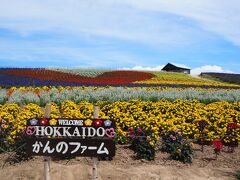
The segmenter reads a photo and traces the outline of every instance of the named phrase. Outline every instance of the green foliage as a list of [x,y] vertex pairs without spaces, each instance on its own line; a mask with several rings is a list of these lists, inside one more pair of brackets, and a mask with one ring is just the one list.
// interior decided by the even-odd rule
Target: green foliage
[[3,153],[8,151],[9,150],[9,146],[6,140],[2,138],[0,138],[0,153]]
[[13,124],[11,123],[7,124],[9,125],[4,124],[7,122],[5,120],[1,120],[3,121],[0,121],[0,153],[13,152],[14,152],[13,156],[10,156],[9,160],[14,163],[24,161],[22,160],[27,160],[29,157],[26,152],[26,136],[23,135],[25,134],[21,132],[17,137],[19,137],[13,142],[15,143],[9,143],[8,141],[8,137],[13,127]]
[[240,180],[240,171],[239,169],[236,173],[236,179],[239,180]]
[[7,141],[7,137],[8,137],[11,130],[12,130],[13,125],[14,124],[10,123],[8,125],[6,120],[1,120],[0,123],[0,153],[6,152],[10,150],[10,146]]
[[141,128],[131,129],[133,128],[129,129],[130,137],[131,148],[134,152],[136,156],[136,159],[138,159],[153,160],[155,159],[155,150],[154,146],[151,145],[149,139],[148,141],[147,136],[148,132],[144,132]]
[[186,163],[192,163],[193,150],[191,144],[190,146],[190,142],[185,139],[176,131],[170,131],[168,134],[162,137],[163,142],[162,145],[161,150],[165,152],[170,153],[170,157],[175,160],[177,160]]
[[12,156],[11,161],[16,162],[14,163],[19,162],[26,160],[27,160],[31,157],[27,154],[26,147],[27,139],[25,138],[27,138],[22,132],[18,137],[18,138],[14,143],[13,145],[12,143],[12,148],[15,153],[13,157]]
[[7,94],[7,93],[6,89],[0,89],[0,104],[2,104],[6,103],[7,99],[8,99]]
[[140,143],[137,143],[135,146],[136,159],[143,159],[150,160],[154,160],[155,156],[155,151],[154,147],[150,145],[148,141],[140,141]]

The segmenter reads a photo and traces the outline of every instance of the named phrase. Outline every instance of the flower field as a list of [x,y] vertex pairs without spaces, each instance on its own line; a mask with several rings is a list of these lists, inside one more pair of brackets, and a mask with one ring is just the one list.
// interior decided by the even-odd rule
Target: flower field
[[[116,121],[117,131],[115,138],[115,143],[124,144],[134,142],[138,157],[144,157],[149,160],[154,160],[153,155],[146,155],[137,149],[146,148],[151,149],[152,154],[156,154],[154,148],[158,146],[159,140],[165,138],[166,147],[173,147],[166,142],[172,138],[172,134],[180,137],[178,146],[187,149],[190,153],[187,161],[183,156],[183,161],[191,162],[191,147],[184,139],[190,140],[197,143],[205,143],[210,144],[213,142],[217,154],[221,149],[223,145],[234,148],[240,143],[240,90],[239,86],[201,79],[191,77],[185,74],[156,72],[152,73],[148,72],[130,71],[115,71],[81,72],[68,70],[34,69],[13,69],[6,68],[0,70],[0,83],[3,83],[0,92],[0,153],[5,149],[13,149],[23,144],[22,139],[27,120],[31,118],[43,117],[45,106],[51,102],[51,117],[54,122],[54,118],[93,118],[93,105],[98,105],[100,108],[100,118],[110,118]],[[142,144],[138,146],[141,139],[137,139],[135,132],[145,136],[147,144]],[[179,87],[177,88],[161,86],[161,84],[178,85],[188,85],[185,87]],[[181,149],[177,148],[176,151],[181,154]],[[120,84],[125,86],[119,87],[113,87]],[[173,156],[177,159],[179,154]],[[166,148],[168,152],[174,152]],[[149,86],[143,87],[144,83]]]
[[[39,69],[15,68],[17,69],[9,68],[4,69],[0,69],[0,73],[3,77],[0,82],[4,86],[11,86],[9,85],[16,86],[26,86],[30,84],[37,86],[52,85],[74,86],[85,85],[125,85],[133,83],[133,82],[148,79],[154,76],[153,74],[145,72],[131,71],[111,71],[102,73],[95,77],[84,76],[74,73],[70,73],[53,70],[43,69]],[[23,78],[23,81],[20,79]]]
[[[118,141],[124,143],[127,139],[127,129],[139,127],[147,131],[151,131],[151,135],[148,137],[152,145],[163,135],[170,131],[180,130],[183,135],[193,139],[198,140],[200,136],[199,122],[204,120],[207,125],[204,131],[206,141],[211,141],[215,139],[222,139],[225,143],[234,142],[240,142],[240,102],[230,103],[225,101],[221,101],[208,104],[204,104],[194,100],[176,100],[172,102],[166,100],[162,100],[157,102],[134,100],[133,101],[108,103],[100,101],[96,103],[100,106],[100,118],[111,118],[116,121],[118,130]],[[30,103],[22,107],[14,103],[8,103],[0,106],[1,128],[1,137],[4,131],[9,143],[14,142],[19,134],[19,133],[23,131],[26,124],[26,120],[35,117],[43,117],[44,112],[44,108],[39,106],[40,105]],[[51,117],[54,118],[62,117],[69,118],[92,118],[93,110],[93,104],[88,102],[83,101],[77,104],[68,100],[62,102],[59,106],[54,103],[52,105]],[[229,129],[231,123],[235,123],[236,126],[229,135]]]
[[117,70],[113,70],[71,69],[55,69],[33,68],[0,68],[0,86],[4,87],[19,86],[112,86],[149,87],[159,87],[157,86],[166,87],[184,87],[221,88],[240,88],[240,86],[235,84],[224,83],[222,82],[200,78],[193,77],[189,75],[185,74],[178,73],[160,72],[152,72]]

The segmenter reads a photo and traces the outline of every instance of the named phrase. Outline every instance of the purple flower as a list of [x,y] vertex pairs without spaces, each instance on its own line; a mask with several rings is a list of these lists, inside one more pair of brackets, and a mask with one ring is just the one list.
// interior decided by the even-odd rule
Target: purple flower
[[104,120],[104,125],[107,127],[111,126],[112,122],[113,121],[107,120],[105,122]]
[[142,133],[143,132],[141,128],[138,127],[137,130],[138,133]]
[[33,126],[37,125],[38,121],[39,120],[33,119],[31,119],[30,122],[31,125]]
[[203,130],[207,125],[208,123],[204,120],[202,120],[198,122],[199,126],[201,131],[203,131]]
[[130,135],[131,139],[135,139],[137,137],[133,134]]
[[170,135],[170,137],[174,142],[176,139],[176,137],[172,135]]

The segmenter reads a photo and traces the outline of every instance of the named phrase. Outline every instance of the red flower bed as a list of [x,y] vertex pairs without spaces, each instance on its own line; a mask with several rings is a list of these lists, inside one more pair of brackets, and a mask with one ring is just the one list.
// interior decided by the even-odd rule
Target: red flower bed
[[46,80],[61,81],[63,82],[71,80],[75,78],[79,78],[79,76],[67,73],[59,72],[50,70],[42,69],[10,69],[5,71],[6,75],[7,74],[19,76],[28,77],[37,78],[42,80]]
[[20,76],[25,77],[29,77],[44,80],[58,82],[72,82],[76,83],[93,84],[107,84],[111,85],[118,84],[128,84],[132,83],[136,81],[140,81],[152,78],[154,75],[150,73],[135,71],[112,71],[106,72],[96,77],[87,77],[73,74],[56,71],[44,69],[24,69],[18,68],[20,69],[8,69],[3,72],[6,74]]

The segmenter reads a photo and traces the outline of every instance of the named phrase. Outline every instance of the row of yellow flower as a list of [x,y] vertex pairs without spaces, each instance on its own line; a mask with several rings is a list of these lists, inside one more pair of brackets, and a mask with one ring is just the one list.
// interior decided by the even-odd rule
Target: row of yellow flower
[[[205,139],[210,141],[216,139],[224,139],[226,142],[231,140],[240,143],[240,102],[230,103],[223,101],[208,104],[204,104],[194,100],[176,100],[172,102],[164,100],[157,102],[134,100],[126,102],[117,102],[109,104],[105,102],[97,102],[97,104],[100,108],[100,112],[99,116],[102,118],[110,118],[116,121],[118,133],[118,141],[124,140],[127,135],[127,128],[133,128],[140,127],[148,131],[152,132],[152,135],[148,137],[153,145],[163,134],[164,134],[172,130],[180,130],[185,135],[191,138],[199,139],[200,133],[198,122],[203,120],[208,124],[204,130]],[[0,124],[5,124],[1,127],[6,129],[10,124],[14,124],[9,133],[8,140],[10,142],[14,142],[20,132],[24,130],[26,124],[26,120],[36,117],[43,117],[44,113],[44,108],[32,103],[22,107],[20,107],[15,103],[11,104],[0,105]],[[59,107],[53,103],[51,105],[51,118],[65,117],[66,118],[93,118],[93,104],[87,102],[83,102],[76,104],[71,101],[63,101]],[[226,136],[228,123],[232,122],[238,124],[238,127],[232,130],[230,138]]]
[[[22,92],[22,93],[33,92],[37,94],[39,94],[44,91],[56,90],[59,92],[66,90],[72,90],[74,89],[85,90],[89,89],[94,90],[101,90],[111,88],[110,86],[103,86],[105,87],[98,86],[100,87],[94,86],[89,87],[87,86],[57,86],[59,87],[49,86],[36,87],[30,86],[23,86],[21,87],[12,87],[8,89],[6,89],[9,96],[16,90]],[[209,90],[213,91],[217,91],[219,89],[213,88],[206,89],[202,88],[181,88],[163,87],[124,87],[127,89],[136,89],[136,90],[140,89],[153,90],[157,90],[162,91],[160,90],[174,89],[179,90],[179,91],[188,89],[201,90],[201,91],[204,90],[209,91]],[[230,89],[224,89],[227,91],[232,90]],[[1,86],[0,88],[1,90]]]

